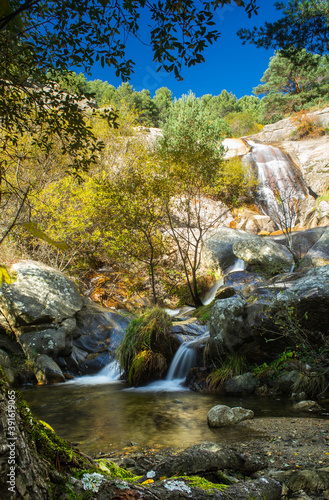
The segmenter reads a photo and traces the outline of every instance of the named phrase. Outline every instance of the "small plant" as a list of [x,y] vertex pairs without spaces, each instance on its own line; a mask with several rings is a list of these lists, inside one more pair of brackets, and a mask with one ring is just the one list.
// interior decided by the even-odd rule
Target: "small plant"
[[229,380],[235,376],[240,375],[246,371],[248,367],[245,357],[234,353],[228,358],[225,361],[221,361],[221,367],[211,373],[207,378],[207,385],[210,390],[220,390],[225,382]]
[[307,138],[314,138],[319,137],[325,134],[325,129],[320,125],[311,117],[303,110],[301,110],[292,118],[293,122],[297,125],[297,129],[293,131],[291,135],[291,139],[296,140]]
[[137,319],[132,320],[128,326],[123,340],[118,349],[117,353],[120,364],[128,378],[129,384],[138,385],[153,378],[160,378],[166,370],[167,366],[167,357],[168,351],[172,355],[169,332],[172,324],[170,318],[166,312],[159,308],[155,307],[147,311]]
[[287,350],[283,352],[280,356],[269,364],[265,362],[261,365],[255,366],[252,371],[258,378],[262,378],[267,376],[271,373],[273,377],[277,375],[279,371],[281,371],[285,366],[288,363],[293,359],[296,358],[296,352]]
[[307,396],[312,398],[322,396],[325,394],[329,387],[329,382],[323,373],[318,371],[314,372],[309,373],[303,372],[299,374],[299,377],[296,381],[293,386],[293,393],[299,393],[304,392]]
[[214,301],[212,301],[212,302],[206,305],[201,307],[196,310],[194,316],[198,318],[198,319],[202,324],[206,324],[208,322],[210,315],[210,313],[214,305]]

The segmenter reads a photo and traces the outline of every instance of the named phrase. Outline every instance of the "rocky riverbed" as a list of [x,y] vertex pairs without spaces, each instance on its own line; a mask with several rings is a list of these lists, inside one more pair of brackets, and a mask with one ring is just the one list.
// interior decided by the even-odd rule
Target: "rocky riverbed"
[[[261,468],[250,476],[254,479],[268,476],[277,479],[283,484],[281,499],[299,498],[304,499],[329,499],[329,420],[317,418],[297,418],[259,418],[238,423],[240,429],[240,436],[245,435],[247,439],[238,442],[234,434],[228,432],[226,437],[221,440],[224,449],[228,449],[243,455],[258,457]],[[130,443],[121,452],[103,455],[112,460],[120,466],[125,468],[136,474],[146,475],[148,471],[157,467],[175,453],[182,450],[169,450],[162,448],[140,450],[134,443]]]

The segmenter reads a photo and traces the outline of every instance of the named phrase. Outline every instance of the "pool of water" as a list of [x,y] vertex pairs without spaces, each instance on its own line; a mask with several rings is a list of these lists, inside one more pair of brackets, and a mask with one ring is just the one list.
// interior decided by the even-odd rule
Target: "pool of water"
[[73,383],[67,383],[50,386],[36,386],[23,389],[23,394],[36,417],[49,423],[60,436],[74,443],[79,443],[79,449],[87,454],[107,453],[120,450],[132,443],[141,448],[161,446],[168,448],[180,449],[206,440],[224,443],[252,439],[253,437],[241,426],[218,429],[210,429],[207,424],[207,413],[211,407],[217,404],[226,404],[230,406],[241,406],[255,411],[255,417],[276,416],[296,416],[292,409],[292,401],[282,399],[223,397],[193,392],[173,383],[170,388],[164,381],[162,386],[157,383],[152,387],[131,390],[122,382],[94,384],[89,381],[88,385]]

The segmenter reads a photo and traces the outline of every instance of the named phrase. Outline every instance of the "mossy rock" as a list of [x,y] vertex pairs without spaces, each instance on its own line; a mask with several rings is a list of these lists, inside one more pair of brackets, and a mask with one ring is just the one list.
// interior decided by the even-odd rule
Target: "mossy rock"
[[121,365],[130,384],[137,386],[159,378],[163,376],[175,352],[176,342],[173,336],[170,335],[172,324],[170,317],[163,309],[154,308],[147,311],[138,318],[132,321],[127,328],[123,341],[119,347],[118,352],[118,357]]

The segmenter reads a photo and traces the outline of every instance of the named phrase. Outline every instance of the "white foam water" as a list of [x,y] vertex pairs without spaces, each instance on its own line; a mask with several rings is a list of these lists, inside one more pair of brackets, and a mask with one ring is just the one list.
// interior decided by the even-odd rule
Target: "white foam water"
[[185,391],[189,389],[183,385],[190,370],[195,364],[196,358],[196,346],[203,341],[210,337],[207,331],[206,333],[194,339],[180,345],[170,365],[166,379],[156,381],[146,386],[126,389],[130,391],[145,392],[170,392]]
[[67,384],[86,385],[94,385],[114,383],[120,381],[121,372],[119,362],[113,359],[109,364],[104,367],[101,371],[94,375],[86,375],[67,382]]

